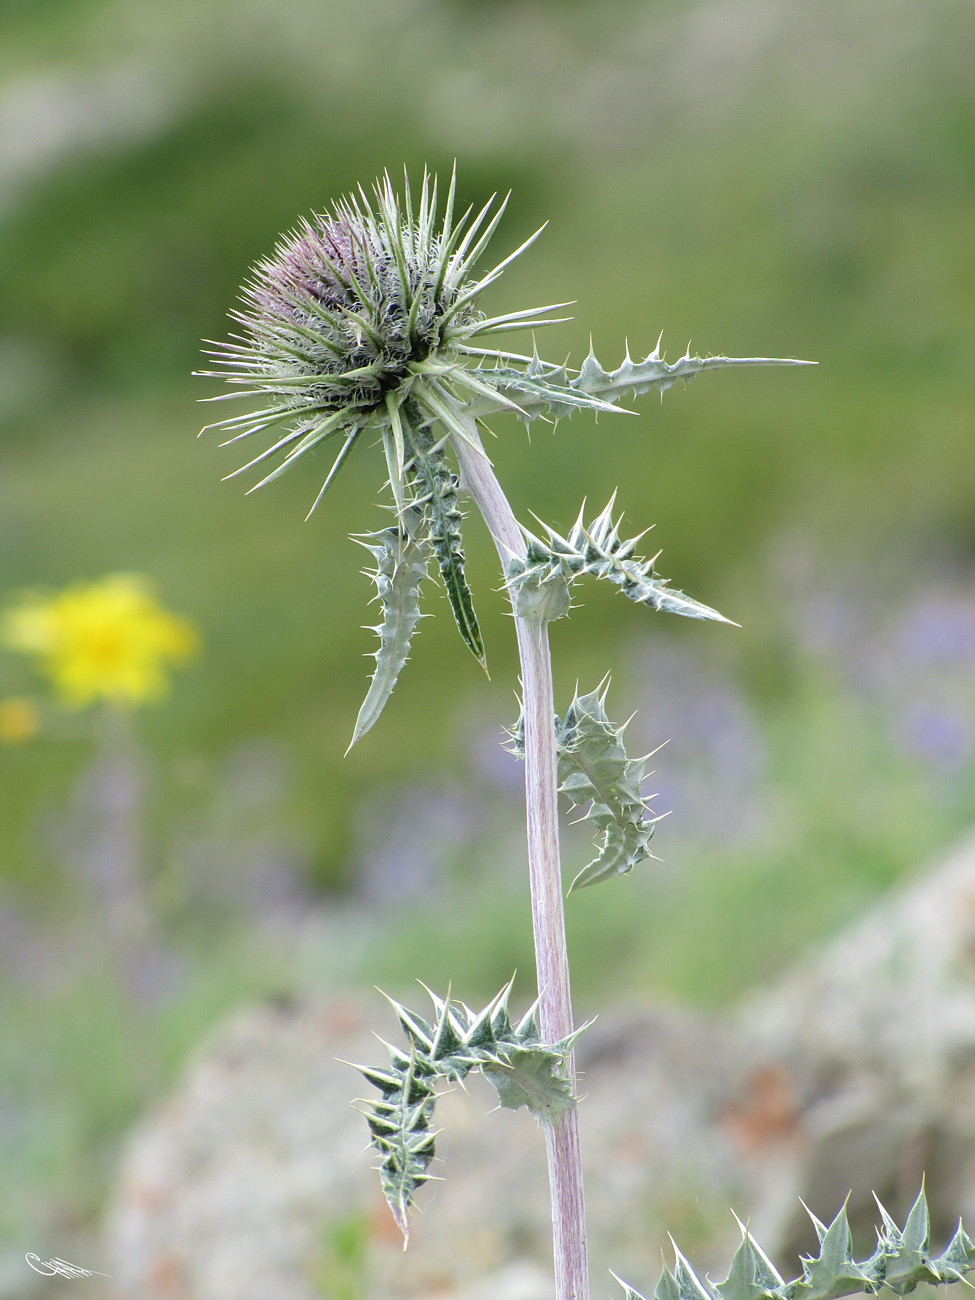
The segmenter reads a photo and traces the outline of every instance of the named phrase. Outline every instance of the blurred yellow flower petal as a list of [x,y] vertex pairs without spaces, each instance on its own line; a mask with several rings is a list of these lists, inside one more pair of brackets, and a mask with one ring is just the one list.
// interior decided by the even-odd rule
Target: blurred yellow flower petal
[[24,697],[13,696],[0,700],[0,743],[14,745],[32,738],[39,730],[41,725],[40,713],[32,701]]
[[35,658],[37,669],[50,678],[63,703],[79,708],[102,698],[133,706],[162,696],[169,686],[168,668],[184,663],[197,649],[200,641],[192,623],[167,611],[157,602],[151,584],[140,575],[117,574],[89,584],[75,584],[53,594],[24,592],[8,607],[0,621],[0,645]]

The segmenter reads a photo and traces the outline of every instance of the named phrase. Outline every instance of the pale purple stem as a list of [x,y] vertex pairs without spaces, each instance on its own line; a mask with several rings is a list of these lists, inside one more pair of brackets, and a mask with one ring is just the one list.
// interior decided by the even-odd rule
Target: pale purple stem
[[[572,1032],[573,1027],[559,851],[555,717],[547,622],[515,617],[522,676],[525,744],[528,857],[539,1002],[538,1027],[545,1041],[556,1042]],[[588,1275],[583,1184],[577,1108],[545,1125],[553,1222],[553,1241],[557,1300],[588,1300]],[[513,557],[524,558],[527,550],[524,538],[485,453],[479,449],[479,437],[471,420],[468,434],[475,447],[457,437],[453,440],[461,471],[462,483],[478,507],[490,531],[505,570]],[[569,1083],[575,1091],[575,1065],[571,1055],[566,1064]]]

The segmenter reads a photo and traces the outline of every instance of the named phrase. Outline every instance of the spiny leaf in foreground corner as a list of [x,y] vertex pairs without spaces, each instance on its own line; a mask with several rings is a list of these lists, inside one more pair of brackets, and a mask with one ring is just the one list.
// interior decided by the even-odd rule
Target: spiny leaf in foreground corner
[[[713,1286],[697,1277],[677,1248],[674,1272],[665,1268],[654,1293],[655,1300],[766,1300],[834,1300],[857,1293],[877,1294],[884,1286],[903,1296],[919,1285],[956,1282],[975,1268],[975,1245],[960,1225],[944,1252],[935,1259],[929,1255],[930,1222],[923,1186],[901,1232],[878,1200],[883,1222],[875,1251],[867,1260],[855,1261],[845,1204],[828,1228],[810,1213],[819,1241],[820,1251],[816,1258],[802,1258],[803,1274],[792,1281],[784,1282],[746,1227],[742,1226],[742,1242],[733,1259],[727,1280]],[[619,1278],[627,1300],[643,1300],[641,1294]]]
[[[428,523],[428,537],[434,553],[458,629],[464,642],[487,672],[485,651],[465,571],[465,559],[460,526],[463,517],[457,503],[458,479],[450,470],[442,443],[435,440],[416,411],[403,425],[409,459],[405,467],[419,491],[415,501],[423,510]],[[410,412],[411,402],[403,410]]]
[[435,1155],[435,1134],[432,1127],[438,1080],[461,1081],[473,1070],[481,1070],[497,1090],[501,1106],[514,1109],[526,1105],[535,1118],[546,1123],[577,1104],[568,1081],[559,1071],[585,1025],[557,1043],[545,1044],[538,1035],[534,1006],[515,1027],[511,1024],[507,1006],[513,979],[479,1014],[460,1003],[431,993],[436,1018],[430,1022],[390,999],[410,1046],[408,1053],[389,1045],[390,1069],[355,1066],[382,1093],[366,1113],[372,1145],[382,1157],[379,1168],[384,1194],[401,1229],[408,1237],[408,1214],[416,1189],[432,1177],[427,1171]]
[[421,616],[419,605],[419,586],[429,575],[430,544],[422,537],[422,512],[409,506],[402,516],[402,523],[356,540],[373,554],[377,563],[376,570],[367,571],[377,587],[377,597],[382,603],[382,620],[374,629],[380,637],[380,648],[375,654],[377,662],[368,692],[358,714],[350,747],[374,725],[391,694],[409,654],[411,639]]
[[[640,862],[652,856],[648,846],[658,817],[650,816],[649,800],[640,793],[648,756],[629,760],[622,739],[624,727],[613,728],[604,707],[609,684],[604,683],[594,691],[580,697],[577,692],[563,719],[555,717],[559,789],[576,806],[590,803],[584,819],[596,823],[598,856],[573,879],[569,892],[630,872]],[[524,758],[523,721],[521,717],[512,734],[511,751]]]
[[623,542],[619,536],[620,521],[612,522],[615,492],[606,507],[587,527],[583,521],[584,505],[566,538],[544,524],[548,541],[543,541],[524,530],[528,545],[526,560],[516,559],[508,567],[506,584],[516,613],[521,613],[519,602],[545,585],[561,582],[568,585],[585,574],[614,582],[629,599],[654,609],[696,619],[732,622],[715,610],[668,586],[668,580],[658,577],[653,570],[656,557],[647,561],[632,556],[643,534]]

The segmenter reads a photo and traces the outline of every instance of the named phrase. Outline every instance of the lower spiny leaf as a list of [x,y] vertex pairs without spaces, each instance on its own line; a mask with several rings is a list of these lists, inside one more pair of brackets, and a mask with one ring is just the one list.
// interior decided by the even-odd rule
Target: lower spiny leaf
[[[765,1300],[838,1300],[845,1296],[862,1293],[872,1295],[886,1287],[901,1295],[912,1291],[920,1284],[955,1283],[975,1268],[975,1245],[959,1223],[954,1237],[939,1257],[930,1256],[930,1220],[923,1187],[901,1231],[878,1201],[883,1223],[876,1249],[867,1260],[855,1261],[845,1204],[828,1228],[810,1213],[819,1241],[819,1254],[814,1258],[802,1258],[803,1275],[786,1283],[746,1228],[742,1227],[742,1242],[735,1255],[726,1281],[713,1285],[699,1279],[678,1249],[674,1271],[665,1268],[654,1292],[654,1300]],[[619,1278],[627,1300],[643,1300],[643,1296]]]
[[379,1169],[383,1191],[398,1225],[407,1240],[409,1233],[408,1211],[418,1188],[429,1179],[427,1170],[435,1155],[435,1136],[430,1127],[435,1103],[435,1091],[432,1085],[416,1076],[415,1062],[411,1060],[401,1078],[395,1077],[395,1087],[379,1083],[375,1073],[363,1072],[370,1080],[383,1088],[383,1099],[373,1103],[373,1109],[368,1118],[372,1144],[382,1156]]
[[569,1084],[559,1071],[584,1027],[554,1044],[545,1044],[539,1036],[533,1008],[515,1027],[511,1023],[507,1007],[511,982],[478,1014],[461,1003],[431,994],[436,1018],[431,1023],[396,1002],[390,1000],[410,1045],[408,1053],[389,1045],[390,1069],[356,1066],[381,1094],[366,1113],[372,1144],[381,1156],[380,1173],[384,1193],[404,1236],[408,1236],[408,1215],[416,1190],[432,1176],[427,1171],[435,1155],[435,1135],[432,1126],[438,1081],[461,1081],[473,1070],[481,1070],[495,1087],[502,1107],[515,1108],[525,1104],[538,1121],[549,1122],[577,1103]]
[[463,517],[457,503],[458,480],[449,467],[442,443],[437,441],[424,424],[419,412],[406,402],[403,409],[404,438],[407,444],[407,470],[417,491],[416,502],[421,505],[428,522],[428,537],[435,556],[457,626],[464,642],[487,671],[484,647],[465,571],[466,560],[462,546],[461,525]]

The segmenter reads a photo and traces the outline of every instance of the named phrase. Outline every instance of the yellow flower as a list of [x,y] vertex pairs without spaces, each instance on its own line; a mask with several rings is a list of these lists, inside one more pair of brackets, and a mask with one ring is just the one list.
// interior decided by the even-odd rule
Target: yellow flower
[[23,742],[33,737],[40,729],[41,721],[38,709],[32,701],[24,697],[13,696],[0,700],[0,743],[13,745]]
[[15,598],[0,620],[0,645],[35,658],[37,668],[50,678],[58,695],[68,706],[81,707],[100,699],[131,706],[161,697],[168,687],[167,666],[184,663],[198,647],[198,636],[191,622],[166,611],[156,600],[150,583],[139,575],[117,574],[89,584],[75,584],[55,593],[26,592]]

